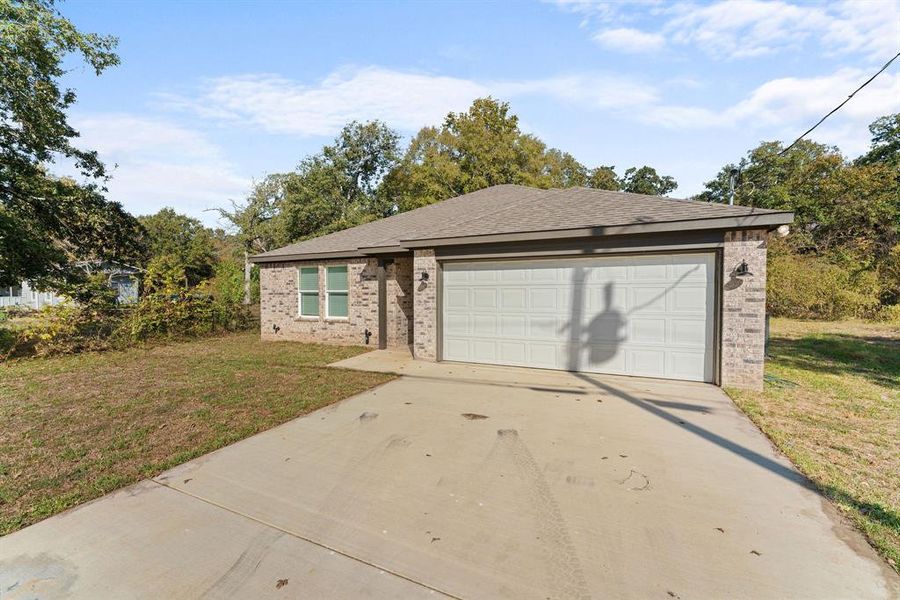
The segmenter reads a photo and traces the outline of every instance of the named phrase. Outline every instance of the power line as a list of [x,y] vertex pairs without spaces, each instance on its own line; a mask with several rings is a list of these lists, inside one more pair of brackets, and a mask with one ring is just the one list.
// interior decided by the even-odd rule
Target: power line
[[801,135],[793,142],[777,154],[783,155],[807,135],[815,129],[829,117],[845,105],[857,93],[870,83],[883,72],[900,56],[900,51],[884,64],[880,70],[867,80],[854,91],[842,102],[823,117],[814,125]]

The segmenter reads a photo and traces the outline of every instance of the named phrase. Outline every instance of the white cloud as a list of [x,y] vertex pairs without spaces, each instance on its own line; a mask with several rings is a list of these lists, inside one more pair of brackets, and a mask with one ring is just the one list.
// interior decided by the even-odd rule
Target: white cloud
[[[673,129],[734,128],[756,131],[789,142],[818,120],[869,77],[869,73],[860,69],[844,68],[830,75],[806,78],[781,78],[769,81],[757,87],[743,100],[721,110],[715,110],[701,107],[656,105],[638,113],[640,120]],[[900,75],[886,72],[862,90],[815,132],[812,137],[821,142],[836,145],[850,155],[861,153],[868,147],[869,137],[867,126],[878,117],[900,110]]]
[[449,111],[465,110],[475,98],[491,95],[505,100],[526,96],[547,96],[562,102],[603,109],[628,108],[657,101],[654,87],[629,78],[593,73],[569,75],[541,79],[512,81],[481,81],[372,67],[358,68],[345,67],[312,84],[306,84],[275,75],[247,75],[217,78],[207,82],[196,99],[169,95],[160,97],[164,104],[174,109],[187,109],[203,117],[249,127],[260,127],[271,133],[305,136],[331,136],[348,121],[379,119],[403,131],[417,131],[421,126],[440,123]]
[[235,168],[224,156],[220,148],[208,140],[201,132],[161,119],[116,113],[108,114],[75,115],[72,125],[81,132],[80,146],[95,149],[109,166],[112,177],[108,184],[108,198],[121,202],[125,208],[134,214],[154,213],[163,206],[171,206],[178,211],[200,219],[209,225],[215,225],[217,215],[206,210],[215,207],[228,206],[228,200],[242,198],[246,193],[251,181],[237,173]]
[[[600,73],[579,73],[539,79],[514,81],[479,81],[370,67],[354,69],[341,69],[317,83],[307,85],[275,75],[250,75],[215,79],[196,99],[168,98],[171,106],[187,107],[201,115],[226,122],[231,126],[261,127],[271,133],[304,136],[331,136],[350,120],[380,119],[406,132],[416,131],[420,126],[440,123],[447,112],[466,109],[475,97],[490,95],[505,100],[528,97],[538,97],[591,110],[610,112],[616,116],[675,130],[728,129],[739,127],[769,138],[799,135],[803,127],[821,117],[869,76],[861,69],[845,68],[827,76],[803,78],[778,78],[759,85],[742,100],[724,108],[666,103],[661,88],[632,78]],[[820,133],[819,138],[851,151],[868,142],[867,124],[879,116],[900,110],[900,75],[885,73],[852,99]],[[155,134],[172,138],[186,133],[162,131]],[[825,134],[834,135],[834,140],[825,139]]]
[[[583,26],[593,22],[603,25],[592,38],[607,48],[634,53],[636,48],[659,49],[667,40],[673,44],[694,47],[716,59],[736,59],[757,57],[801,49],[812,43],[830,55],[856,54],[872,60],[886,60],[900,49],[900,0],[846,0],[830,3],[793,3],[783,0],[721,0],[707,4],[684,2],[661,8],[657,3],[627,4],[609,4],[575,0],[559,0],[555,3],[563,10],[584,15]],[[652,20],[663,19],[657,31],[621,26],[625,23],[632,24],[648,17]]]
[[465,109],[474,98],[489,94],[487,88],[470,80],[369,67],[359,69],[345,68],[335,71],[316,84],[308,85],[276,75],[247,75],[211,79],[199,98],[193,100],[169,96],[162,99],[171,106],[190,108],[199,115],[262,128],[268,132],[309,136],[331,135],[349,121],[379,119],[405,130],[413,130],[425,124],[438,122],[451,110]]
[[665,47],[665,37],[661,34],[645,32],[637,29],[629,28],[604,29],[593,36],[594,41],[607,48],[614,50],[631,53],[655,52]]
[[831,22],[832,18],[818,5],[795,5],[779,1],[746,0],[741,2],[722,1],[701,7],[689,4],[678,5],[675,10],[678,14],[667,22],[664,28],[676,43],[694,45],[706,53],[715,57],[742,58],[766,55],[781,50],[797,48],[815,31],[823,31]]

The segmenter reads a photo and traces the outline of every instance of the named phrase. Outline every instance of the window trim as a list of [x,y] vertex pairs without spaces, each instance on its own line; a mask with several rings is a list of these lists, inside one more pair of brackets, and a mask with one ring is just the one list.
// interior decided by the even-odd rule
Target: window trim
[[[348,321],[350,309],[350,272],[348,264],[325,265],[325,315],[327,320],[342,321]],[[329,289],[328,276],[328,270],[332,268],[341,268],[346,269],[347,281],[347,286],[345,290],[335,290]],[[330,297],[332,293],[346,296],[347,302],[347,315],[343,316],[332,316],[330,313]]]
[[[318,265],[297,268],[298,280],[298,315],[299,319],[318,320],[321,318],[321,302],[320,283],[321,273]],[[305,290],[302,287],[302,273],[304,269],[315,269],[316,275],[316,290],[309,289]],[[316,296],[316,314],[303,314],[303,299],[304,295]]]

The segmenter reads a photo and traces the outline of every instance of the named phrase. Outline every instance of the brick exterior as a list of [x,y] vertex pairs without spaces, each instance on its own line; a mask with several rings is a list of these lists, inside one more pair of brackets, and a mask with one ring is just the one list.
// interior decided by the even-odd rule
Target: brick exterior
[[[377,260],[373,258],[351,258],[339,260],[298,262],[264,263],[260,265],[260,309],[261,335],[264,340],[286,340],[361,345],[365,344],[365,329],[371,332],[369,346],[378,347],[378,305]],[[409,344],[412,300],[412,259],[401,259],[387,268],[388,308],[388,346],[405,346]],[[349,286],[348,319],[329,319],[325,317],[325,267],[330,265],[347,265]],[[299,267],[319,266],[319,317],[299,317]]]
[[[372,258],[354,258],[342,260],[271,263],[261,264],[261,327],[263,340],[291,340],[345,344],[365,344],[364,330],[371,330],[370,346],[378,347],[377,259]],[[723,386],[760,389],[763,383],[765,320],[766,254],[766,229],[726,232],[724,237],[722,291],[721,382]],[[433,249],[416,250],[413,257],[398,257],[387,267],[387,346],[392,347],[412,346],[413,355],[418,359],[436,361],[438,356],[438,266]],[[329,320],[325,318],[325,265],[348,265],[349,291],[349,318],[345,320]],[[320,266],[320,317],[311,319],[299,317],[298,277],[300,266]],[[745,260],[753,276],[737,278],[730,274]],[[429,274],[427,282],[420,281],[423,271]]]
[[397,257],[387,270],[387,319],[388,327],[387,346],[392,347],[402,347],[412,345],[414,320],[413,307],[413,257]]
[[[721,378],[722,385],[757,390],[763,387],[765,330],[767,230],[727,231],[724,240],[723,260]],[[745,260],[753,276],[737,277],[730,274]]]
[[[438,316],[437,289],[438,278],[437,273],[437,263],[433,249],[415,250],[413,267],[414,291],[414,340],[413,353],[416,358],[431,361],[437,361],[437,320]],[[420,281],[422,272],[427,272],[429,276],[427,282]]]

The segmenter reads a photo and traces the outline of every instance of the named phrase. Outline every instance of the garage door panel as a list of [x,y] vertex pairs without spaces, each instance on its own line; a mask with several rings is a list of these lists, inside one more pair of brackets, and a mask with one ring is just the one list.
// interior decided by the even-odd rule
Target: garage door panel
[[548,311],[556,314],[562,310],[564,305],[561,305],[560,300],[561,291],[556,287],[538,287],[530,289],[529,298],[529,308],[533,311],[537,312],[542,311]]
[[665,344],[667,340],[666,338],[667,322],[666,318],[634,318],[631,322],[631,333],[627,341],[644,344]]
[[472,323],[474,330],[478,332],[479,335],[485,335],[496,336],[498,332],[498,322],[499,316],[494,314],[475,314],[472,318]]
[[599,283],[616,282],[626,280],[628,276],[628,267],[624,265],[611,265],[601,268],[597,268],[593,267],[587,270],[588,274],[586,281]]
[[530,366],[557,369],[561,368],[561,362],[559,359],[560,349],[557,344],[547,343],[530,343],[528,346],[528,362]]
[[640,287],[632,287],[632,301],[630,307],[631,312],[635,313],[650,312],[666,312],[668,295],[667,288],[663,285],[658,286]]
[[711,380],[713,351],[714,263],[713,254],[688,254],[680,255],[648,255],[444,264],[443,359],[456,360],[697,380]]
[[707,291],[705,287],[695,286],[684,286],[672,291],[671,296],[671,310],[675,312],[693,312],[705,314],[707,310]]
[[498,341],[498,348],[500,361],[505,364],[523,364],[528,361],[527,344],[522,341]]
[[445,355],[454,357],[453,360],[468,361],[472,360],[469,350],[469,341],[466,339],[445,336],[444,341]]
[[472,292],[472,307],[476,309],[494,309],[498,307],[498,290],[494,288],[481,288],[473,287]]
[[585,304],[585,315],[594,312],[614,309],[625,312],[629,306],[629,289],[625,287],[611,282],[608,282],[600,287],[594,286],[589,286],[581,293],[582,298],[589,300]]
[[696,319],[671,319],[670,323],[672,334],[669,343],[673,345],[700,347],[704,346],[706,332],[703,318]]
[[502,314],[500,317],[500,335],[506,337],[513,337],[526,338],[528,331],[528,317],[525,315],[516,315]]
[[498,360],[497,352],[496,341],[490,340],[475,339],[471,341],[471,359],[475,361],[494,362]]
[[583,360],[579,360],[577,364],[579,368],[589,371],[622,374],[627,372],[627,359],[626,352],[619,344],[591,344],[588,348]]
[[549,316],[531,315],[528,319],[528,336],[530,339],[543,340],[558,340],[561,327],[559,319],[554,316]]
[[460,309],[465,309],[469,307],[469,292],[468,288],[449,288],[445,295],[444,308],[449,310]]
[[706,357],[705,353],[676,351],[669,353],[668,357],[669,361],[669,370],[675,378],[693,380],[703,380],[704,376],[703,370],[701,366]]
[[469,315],[465,314],[446,314],[444,321],[445,324],[444,329],[445,334],[449,336],[466,335],[470,333],[468,325],[469,319]]
[[636,349],[629,351],[630,365],[630,373],[636,375],[656,377],[665,371],[665,357],[666,353],[664,350]]
[[636,264],[631,267],[628,279],[635,281],[663,281],[667,279],[667,265],[660,263],[652,263],[648,262],[643,264]]
[[560,281],[559,269],[550,267],[539,267],[531,270],[529,280],[533,282],[556,283]]
[[523,310],[528,308],[528,292],[526,288],[500,288],[500,306],[504,311],[515,310]]

